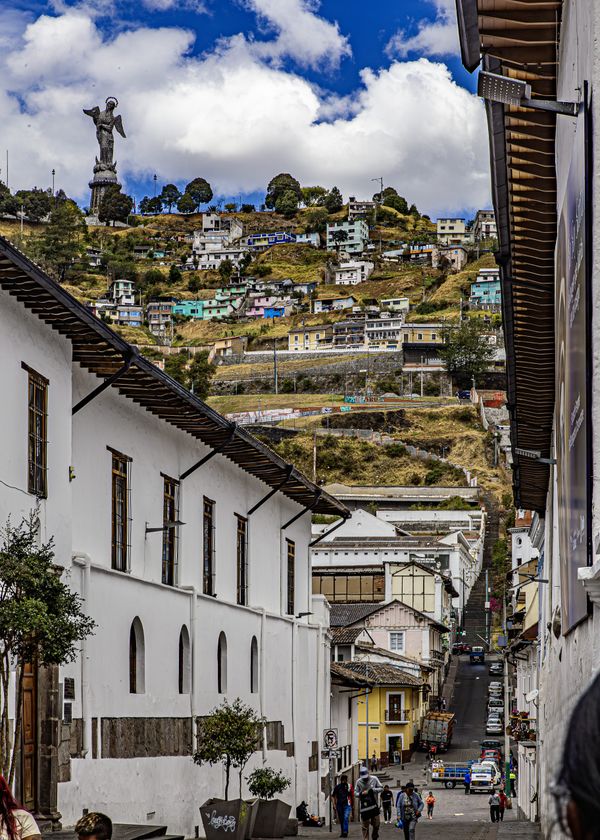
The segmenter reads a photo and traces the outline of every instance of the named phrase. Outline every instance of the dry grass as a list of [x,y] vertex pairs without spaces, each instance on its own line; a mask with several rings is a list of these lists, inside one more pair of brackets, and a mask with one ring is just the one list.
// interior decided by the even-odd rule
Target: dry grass
[[207,402],[211,407],[224,414],[245,411],[253,411],[258,409],[277,408],[320,408],[324,406],[333,406],[342,404],[344,398],[342,394],[306,394],[261,394],[227,395],[211,396],[207,398]]
[[[254,377],[265,377],[273,374],[273,362],[252,364],[247,363],[235,365],[223,365],[219,367],[215,376],[216,381],[250,380]],[[308,367],[312,368],[316,367],[324,369],[322,373],[326,373],[327,367],[340,364],[340,359],[337,355],[328,357],[307,360],[303,358],[278,360],[278,373],[280,380],[289,376],[303,371]],[[358,355],[352,354],[342,357],[349,361],[356,359]]]

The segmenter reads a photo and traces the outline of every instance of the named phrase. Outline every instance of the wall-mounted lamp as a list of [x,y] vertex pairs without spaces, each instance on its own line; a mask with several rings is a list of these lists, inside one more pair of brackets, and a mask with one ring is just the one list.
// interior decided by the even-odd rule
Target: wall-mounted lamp
[[478,79],[478,95],[487,100],[517,107],[525,107],[573,117],[578,115],[579,103],[539,99],[531,99],[531,86],[526,81],[484,71],[480,71]]

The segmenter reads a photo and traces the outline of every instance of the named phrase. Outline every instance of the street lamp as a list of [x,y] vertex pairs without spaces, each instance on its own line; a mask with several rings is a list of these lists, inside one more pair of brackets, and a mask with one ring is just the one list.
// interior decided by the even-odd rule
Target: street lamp
[[53,168],[51,172],[52,178],[52,196],[55,197],[55,169]]
[[531,85],[525,81],[485,71],[480,71],[478,79],[478,95],[487,100],[517,107],[525,107],[537,110],[547,111],[558,114],[576,117],[579,109],[579,103],[552,100],[536,99],[531,99]]
[[154,197],[156,197],[157,183],[157,174],[154,174],[153,176],[154,188]]

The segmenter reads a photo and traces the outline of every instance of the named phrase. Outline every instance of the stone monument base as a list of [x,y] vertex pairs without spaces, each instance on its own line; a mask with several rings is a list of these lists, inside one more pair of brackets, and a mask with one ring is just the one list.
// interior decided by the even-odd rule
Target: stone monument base
[[99,173],[95,174],[93,179],[88,183],[91,190],[90,215],[94,216],[98,216],[101,200],[108,186],[116,186],[120,189],[122,185],[118,181],[115,174],[109,172],[101,174]]

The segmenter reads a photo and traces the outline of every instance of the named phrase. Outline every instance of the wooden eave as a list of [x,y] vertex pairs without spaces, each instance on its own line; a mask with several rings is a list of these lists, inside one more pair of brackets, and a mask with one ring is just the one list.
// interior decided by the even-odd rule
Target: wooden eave
[[[486,105],[489,127],[494,203],[498,225],[500,266],[507,359],[507,387],[513,449],[515,502],[520,507],[544,512],[549,475],[548,466],[516,454],[516,448],[536,449],[549,458],[554,407],[555,369],[554,321],[554,253],[557,227],[555,153],[556,116],[551,113],[493,103]],[[457,0],[457,14],[463,64],[471,71],[483,61],[483,69],[531,84],[532,98],[556,98],[556,71],[563,0]]]
[[[67,292],[4,238],[0,237],[0,285],[28,309],[71,343],[73,361],[101,379],[106,379],[122,369],[126,360],[130,360],[130,366],[112,385],[119,393],[170,424],[212,448],[225,445],[222,455],[272,488],[281,486],[280,492],[293,501],[316,512],[349,518],[350,514],[346,506],[319,488],[264,444],[242,428],[237,427],[196,397],[154,365]],[[93,404],[82,410],[93,410]]]

